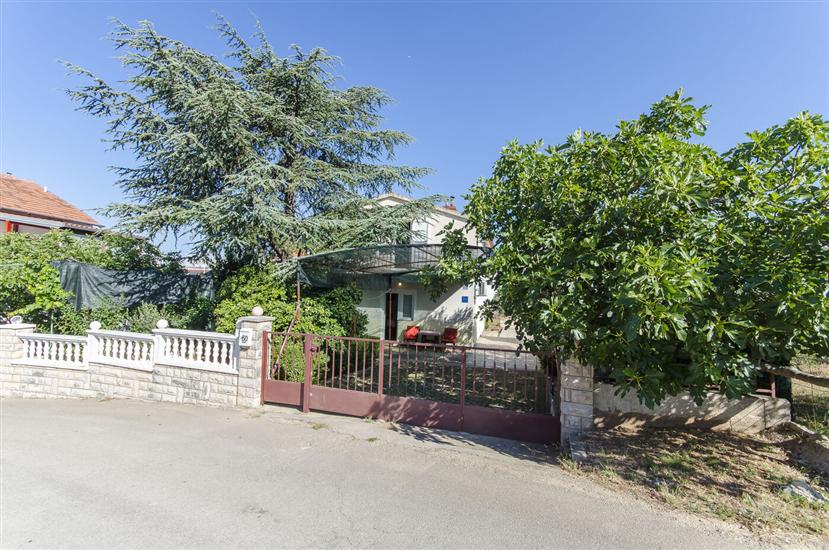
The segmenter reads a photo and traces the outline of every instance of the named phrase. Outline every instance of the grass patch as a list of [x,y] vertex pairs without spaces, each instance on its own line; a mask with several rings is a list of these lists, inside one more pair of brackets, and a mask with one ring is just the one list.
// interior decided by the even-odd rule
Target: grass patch
[[327,429],[329,426],[324,423],[314,423],[310,425],[313,430]]
[[[754,531],[793,533],[829,540],[829,505],[809,502],[802,498],[791,497],[781,490],[789,483],[807,478],[807,473],[790,460],[783,446],[771,440],[717,432],[673,429],[653,429],[635,433],[612,430],[591,432],[584,439],[590,460],[580,465],[564,458],[560,464],[566,470],[589,477],[603,484],[662,502],[670,506],[694,513],[740,524]],[[827,495],[827,487],[818,479],[812,479],[813,486]]]
[[370,437],[365,441],[367,441],[371,443],[379,441],[379,438],[377,437]]

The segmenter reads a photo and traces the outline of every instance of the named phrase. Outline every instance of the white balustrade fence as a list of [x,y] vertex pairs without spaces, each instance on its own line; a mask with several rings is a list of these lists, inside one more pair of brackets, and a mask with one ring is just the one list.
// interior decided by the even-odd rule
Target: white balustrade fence
[[156,361],[161,364],[234,374],[238,373],[237,363],[238,353],[238,339],[237,335],[173,329],[157,329],[153,331],[157,339],[156,345],[158,346]]
[[20,335],[23,345],[23,358],[19,361],[34,366],[48,366],[59,365],[64,368],[83,369],[85,364],[85,351],[87,347],[87,338],[82,336],[54,335],[29,333]]
[[99,330],[100,324],[95,323],[85,336],[73,336],[30,333],[20,334],[24,350],[22,358],[16,359],[15,363],[37,366],[84,369],[91,363],[148,371],[153,371],[156,364],[230,374],[238,374],[239,341],[237,335],[173,329],[157,329],[151,334],[104,330]]
[[155,338],[151,335],[119,331],[99,330],[89,330],[88,335],[90,339],[88,362],[98,363],[149,371],[153,371]]

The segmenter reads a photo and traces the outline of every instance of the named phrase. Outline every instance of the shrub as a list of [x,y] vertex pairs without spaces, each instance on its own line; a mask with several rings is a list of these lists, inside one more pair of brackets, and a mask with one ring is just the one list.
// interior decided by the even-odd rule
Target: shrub
[[351,283],[345,286],[333,289],[306,291],[306,295],[315,298],[327,308],[330,314],[340,325],[343,329],[344,333],[350,336],[365,337],[368,323],[368,316],[357,308],[362,299],[362,292],[356,284]]
[[[58,270],[53,267],[50,262],[69,260],[92,264],[103,268],[125,270],[129,269],[152,268],[173,271],[180,269],[176,257],[163,254],[151,244],[143,240],[117,234],[103,234],[96,237],[79,237],[68,231],[52,231],[42,234],[7,233],[0,235],[0,302],[0,317],[8,317],[19,314],[46,330],[56,327],[64,327],[75,332],[92,312],[75,312],[66,302],[70,295],[61,288]],[[116,304],[104,304],[98,314],[110,316]]]
[[195,330],[204,330],[209,328],[205,319],[209,319],[212,302],[201,298],[186,303],[170,305],[157,305],[144,303],[129,309],[115,301],[107,301],[97,307],[91,309],[75,310],[68,303],[54,314],[54,323],[42,329],[62,334],[85,335],[91,321],[99,321],[103,330],[126,330],[134,332],[149,333],[155,328],[159,319],[166,319],[171,327]]
[[107,330],[125,330],[129,312],[124,306],[114,301],[106,301],[94,309],[75,310],[69,303],[65,304],[56,312],[54,324],[48,328],[59,334],[85,335],[90,323],[95,320],[101,323],[101,328]]
[[[262,306],[264,314],[275,318],[273,323],[274,331],[287,331],[296,312],[296,303],[294,297],[288,294],[282,279],[270,269],[261,269],[246,267],[226,279],[220,287],[214,312],[217,332],[234,332],[236,320],[240,317],[249,315],[254,307]],[[292,330],[296,332],[341,336],[345,334],[345,330],[321,300],[311,297],[302,299],[302,314]]]

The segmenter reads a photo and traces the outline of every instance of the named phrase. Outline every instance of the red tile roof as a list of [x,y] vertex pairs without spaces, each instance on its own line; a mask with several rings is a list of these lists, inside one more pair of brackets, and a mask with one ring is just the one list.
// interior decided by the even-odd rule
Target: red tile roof
[[45,190],[42,186],[32,181],[18,178],[4,173],[0,178],[0,211],[69,222],[76,224],[100,226],[101,224],[93,218],[73,205],[54,194]]

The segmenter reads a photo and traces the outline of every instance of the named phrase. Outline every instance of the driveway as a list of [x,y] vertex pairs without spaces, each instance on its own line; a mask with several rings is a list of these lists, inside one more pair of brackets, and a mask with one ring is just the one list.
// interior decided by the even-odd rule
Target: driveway
[[570,476],[550,462],[544,449],[501,440],[410,428],[395,429],[389,424],[275,408],[262,411],[227,410],[131,401],[5,400],[0,401],[2,500],[0,504],[0,545],[4,548],[204,548],[267,547],[662,548],[750,548],[758,544],[734,528],[659,510]]

